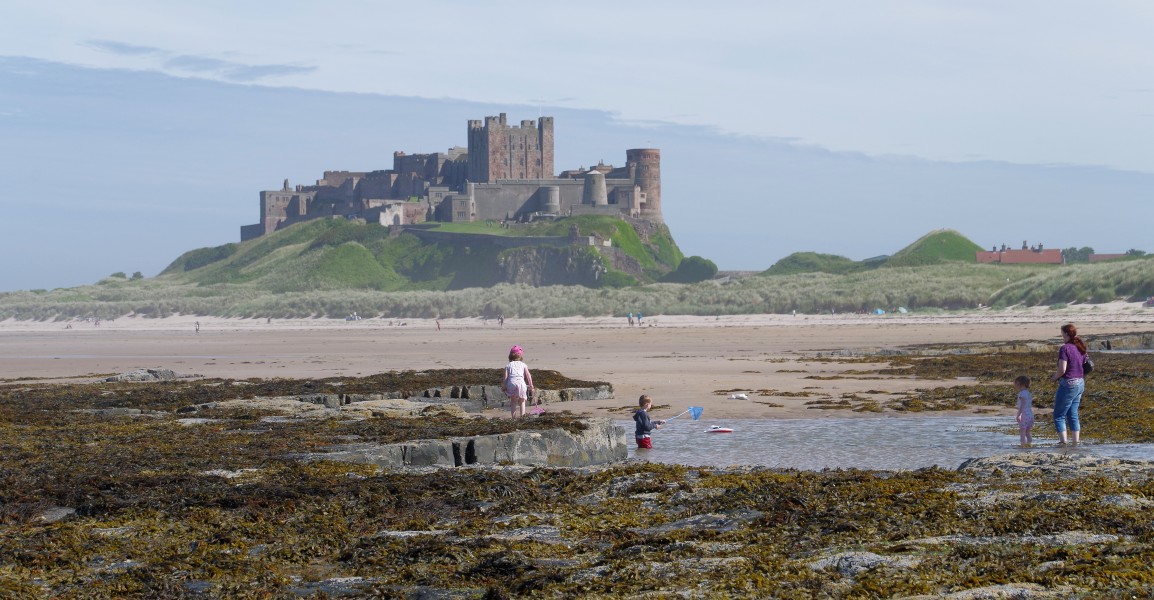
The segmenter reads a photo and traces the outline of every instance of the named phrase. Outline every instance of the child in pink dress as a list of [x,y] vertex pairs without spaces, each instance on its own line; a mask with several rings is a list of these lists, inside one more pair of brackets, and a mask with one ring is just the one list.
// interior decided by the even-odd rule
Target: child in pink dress
[[1016,378],[1014,382],[1014,387],[1017,394],[1017,420],[1019,427],[1020,442],[1023,447],[1029,447],[1032,443],[1032,436],[1031,429],[1034,422],[1034,416],[1032,408],[1032,396],[1030,390],[1031,381],[1029,377],[1024,375]]
[[520,416],[526,416],[526,402],[533,392],[533,384],[531,374],[526,364],[522,361],[524,352],[520,345],[515,345],[510,350],[508,357],[510,362],[506,365],[504,377],[502,384],[502,391],[510,398],[511,419]]

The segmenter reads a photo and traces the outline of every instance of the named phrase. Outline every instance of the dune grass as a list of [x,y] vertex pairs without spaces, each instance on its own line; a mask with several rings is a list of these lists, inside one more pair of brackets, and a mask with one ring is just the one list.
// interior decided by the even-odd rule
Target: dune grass
[[1134,260],[1073,265],[1040,269],[1030,276],[1016,280],[994,294],[989,302],[994,306],[1025,305],[1052,305],[1074,303],[1100,303],[1120,299],[1138,301],[1154,295],[1154,256]]
[[[931,265],[858,269],[841,257],[813,254],[814,263],[842,273],[814,272],[773,273],[690,284],[656,283],[640,286],[623,273],[608,271],[603,287],[494,285],[503,250],[494,245],[426,244],[412,235],[388,236],[388,229],[340,220],[316,220],[253,241],[186,253],[155,279],[109,277],[94,285],[71,288],[0,293],[0,319],[57,320],[88,317],[106,319],[129,315],[160,317],[183,314],[254,318],[342,317],[351,313],[380,318],[433,317],[462,318],[502,314],[512,317],[618,316],[640,310],[650,315],[716,315],[799,312],[812,313],[869,311],[875,309],[942,310],[994,306],[1049,306],[1143,299],[1154,294],[1154,257],[1083,265],[996,265],[949,261]],[[596,232],[633,256],[647,269],[681,260],[680,252],[662,227],[644,245],[631,225],[616,219],[581,217],[569,221],[528,225],[536,235],[556,235],[576,224],[583,235]],[[929,256],[918,247],[965,247],[966,238],[949,231],[929,235],[902,251],[912,256]]]
[[665,283],[613,289],[576,286],[529,287],[509,284],[449,291],[417,290],[386,292],[368,289],[313,289],[306,291],[274,291],[255,284],[202,284],[163,277],[141,280],[107,279],[96,285],[39,292],[13,292],[0,295],[0,318],[50,320],[77,317],[112,318],[131,314],[154,317],[188,314],[257,318],[272,317],[342,317],[352,312],[369,317],[474,317],[501,313],[510,317],[553,317],[620,315],[641,310],[647,314],[713,315],[802,312],[842,312],[874,309],[972,308],[988,300],[1012,279],[1011,283],[1036,275],[1032,269],[1006,269],[993,265],[950,264],[925,267],[895,268],[843,275],[815,273],[768,277],[760,276],[686,284]]

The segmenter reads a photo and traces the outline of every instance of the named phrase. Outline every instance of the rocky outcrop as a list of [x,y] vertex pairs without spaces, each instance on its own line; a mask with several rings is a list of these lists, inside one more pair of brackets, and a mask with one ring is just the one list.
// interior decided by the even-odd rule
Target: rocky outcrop
[[599,278],[606,270],[605,259],[595,250],[589,247],[574,246],[563,248],[541,247],[524,247],[507,250],[500,255],[497,264],[498,277],[504,282],[525,284],[536,287],[555,285],[572,285],[595,286]]
[[[304,410],[292,407],[296,403],[310,405],[318,409],[331,409],[342,414],[359,414],[376,417],[398,417],[427,415],[431,409],[457,414],[479,413],[487,409],[507,409],[508,399],[498,386],[477,385],[473,386],[447,386],[423,390],[417,395],[408,395],[397,392],[369,394],[314,393],[280,397],[252,398],[234,401],[212,402],[182,407],[176,410],[177,414],[188,415],[208,409],[225,407],[237,404],[257,405],[296,414]],[[552,390],[537,390],[537,399],[544,405],[573,401],[609,399],[614,397],[612,386],[607,384],[598,386]]]
[[609,266],[614,269],[636,277],[640,280],[644,280],[644,269],[639,260],[622,249],[617,247],[600,248],[601,253],[606,257],[609,262]]
[[[428,389],[416,396],[404,397],[397,394],[373,394],[369,395],[349,394],[312,394],[298,397],[303,401],[323,404],[331,408],[338,408],[360,403],[378,401],[385,399],[406,399],[410,401],[428,404],[456,404],[466,412],[476,413],[493,408],[503,409],[508,407],[508,399],[497,385],[474,385],[472,386],[448,386]],[[537,398],[542,404],[550,404],[574,401],[611,399],[614,395],[612,386],[608,384],[588,387],[566,388],[553,390],[543,389],[536,390]]]
[[510,433],[438,440],[418,440],[392,444],[349,444],[332,447],[329,451],[298,456],[304,460],[328,460],[377,465],[388,468],[435,466],[455,467],[467,465],[519,465],[577,467],[609,463],[626,459],[628,450],[625,430],[608,419],[593,418],[584,420],[587,429],[577,433],[559,429],[536,431],[519,431]]
[[1145,350],[1154,349],[1154,333],[1119,334],[1096,336],[1087,336],[1087,343],[1089,351],[1100,350]]
[[971,459],[963,463],[958,470],[971,472],[987,477],[1008,477],[1014,474],[1028,474],[1042,476],[1047,478],[1064,477],[1068,478],[1094,476],[1136,479],[1154,479],[1154,462],[1111,458],[1078,453],[1048,452],[1030,452],[998,455],[989,457]]
[[195,376],[183,375],[179,374],[169,369],[140,369],[105,378],[104,381],[109,382],[144,382],[167,381],[182,378],[193,377]]
[[609,399],[614,398],[612,387],[608,385],[597,386],[584,388],[567,388],[556,390],[537,390],[538,397],[542,403],[548,404],[562,402]]
[[[1027,341],[1005,341],[1007,342],[940,345],[933,344],[899,348],[868,347],[848,348],[825,353],[818,353],[817,356],[845,357],[866,356],[939,356],[1008,353],[1051,352],[1057,347],[1051,342]],[[1086,336],[1086,342],[1090,351],[1147,350],[1154,349],[1154,332]]]

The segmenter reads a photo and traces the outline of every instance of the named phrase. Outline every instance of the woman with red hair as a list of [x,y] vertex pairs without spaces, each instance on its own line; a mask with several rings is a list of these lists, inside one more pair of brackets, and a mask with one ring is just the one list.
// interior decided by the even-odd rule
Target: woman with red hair
[[1087,351],[1086,345],[1078,335],[1074,324],[1069,323],[1061,327],[1064,342],[1059,351],[1059,358],[1056,372],[1050,379],[1059,383],[1055,394],[1053,419],[1055,429],[1059,437],[1059,445],[1067,444],[1067,428],[1071,432],[1073,445],[1080,443],[1080,422],[1078,409],[1085,387],[1083,366]]

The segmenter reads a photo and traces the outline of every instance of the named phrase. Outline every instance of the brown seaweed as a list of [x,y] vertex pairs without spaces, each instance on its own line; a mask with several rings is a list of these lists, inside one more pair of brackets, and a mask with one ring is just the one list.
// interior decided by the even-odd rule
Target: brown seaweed
[[[28,385],[0,387],[0,596],[13,598],[236,597],[409,597],[425,594],[467,598],[681,596],[695,597],[860,598],[937,594],[1004,584],[1065,597],[1146,597],[1154,593],[1154,524],[1152,471],[1076,476],[1038,470],[1009,473],[925,469],[909,472],[842,470],[811,472],[757,468],[706,469],[632,462],[602,469],[490,468],[395,471],[335,462],[297,463],[293,454],[354,437],[378,440],[466,431],[477,420],[427,416],[415,431],[404,419],[293,422],[263,421],[257,415],[220,413],[218,421],[186,428],[170,412],[181,406],[250,392],[247,386],[179,384]],[[1136,439],[1150,431],[1153,371],[1148,360],[1104,356],[1087,390],[1085,425],[1097,435]],[[1003,357],[1005,364],[925,361],[915,368],[949,377],[972,376],[986,364],[988,391],[965,393],[966,403],[1006,402],[1009,374],[1048,367],[1043,356]],[[135,407],[158,412],[132,416],[75,412],[76,407]],[[317,388],[314,382],[294,382],[272,392]],[[61,507],[75,511],[59,520],[48,516]]]

